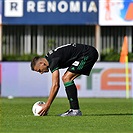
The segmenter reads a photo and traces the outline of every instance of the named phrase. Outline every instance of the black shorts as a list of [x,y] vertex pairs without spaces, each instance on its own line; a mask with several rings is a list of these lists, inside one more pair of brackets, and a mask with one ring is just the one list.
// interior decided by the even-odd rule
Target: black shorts
[[73,62],[73,64],[68,68],[68,72],[69,71],[73,73],[80,74],[81,76],[81,74],[89,76],[91,70],[96,61],[97,61],[98,57],[98,53],[96,49],[93,47],[91,46],[87,49],[86,50],[83,54],[83,55]]

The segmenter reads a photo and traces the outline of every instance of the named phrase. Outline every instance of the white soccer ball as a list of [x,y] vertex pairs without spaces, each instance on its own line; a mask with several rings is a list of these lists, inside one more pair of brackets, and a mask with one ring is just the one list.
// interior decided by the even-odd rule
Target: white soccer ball
[[32,107],[32,111],[35,117],[36,116],[41,116],[38,114],[42,108],[40,105],[41,104],[45,104],[45,102],[43,101],[38,101],[35,103],[34,104]]

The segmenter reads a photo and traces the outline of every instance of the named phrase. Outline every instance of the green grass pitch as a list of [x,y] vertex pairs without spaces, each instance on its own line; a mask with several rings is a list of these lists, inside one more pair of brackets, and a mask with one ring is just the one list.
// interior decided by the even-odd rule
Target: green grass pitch
[[56,98],[51,107],[49,111],[49,115],[40,117],[34,116],[33,115],[31,111],[32,106],[35,102],[41,100],[46,102],[46,98],[13,98],[15,99],[0,98],[0,133],[133,133],[133,120],[132,99],[116,98],[82,98],[79,99],[81,110],[83,114],[83,116],[73,117],[64,117],[56,116],[61,113],[62,113],[68,109],[69,108],[68,104],[68,100],[65,98]]

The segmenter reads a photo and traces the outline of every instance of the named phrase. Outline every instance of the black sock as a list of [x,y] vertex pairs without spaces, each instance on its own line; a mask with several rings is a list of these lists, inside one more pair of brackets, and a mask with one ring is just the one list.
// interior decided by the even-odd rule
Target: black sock
[[79,104],[77,96],[77,89],[74,83],[74,81],[72,81],[64,83],[66,90],[67,95],[70,105],[70,109],[79,109]]

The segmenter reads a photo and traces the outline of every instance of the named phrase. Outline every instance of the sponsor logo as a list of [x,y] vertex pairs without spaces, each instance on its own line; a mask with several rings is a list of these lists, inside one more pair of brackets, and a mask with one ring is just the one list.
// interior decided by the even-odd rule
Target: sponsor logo
[[133,20],[133,0],[100,0],[99,5],[99,23],[103,25],[106,24],[104,25],[108,24],[107,25],[109,24],[114,25],[120,24],[118,25],[130,24],[128,25],[132,24]]
[[[101,78],[101,89],[104,90],[125,90],[126,88],[126,82],[125,73],[125,69],[124,69],[111,68],[106,70],[102,73]],[[131,77],[129,77],[129,82],[131,82]],[[131,71],[129,68],[129,73],[131,73]],[[131,89],[131,85],[129,85],[130,90]]]
[[23,0],[5,0],[4,3],[4,16],[9,17],[22,17],[23,15]]
[[74,66],[78,66],[79,65],[79,61],[75,61],[72,65]]
[[[87,89],[89,89],[89,90],[97,87],[99,88],[100,86],[101,90],[126,90],[126,80],[125,69],[123,68],[117,68],[97,69],[99,68],[95,69],[95,67],[90,74],[89,78],[88,76],[87,79]],[[129,89],[131,89],[131,69],[129,69]]]
[[97,7],[95,1],[91,0],[93,1],[89,1],[89,3],[86,1],[66,1],[62,0],[58,2],[56,1],[37,1],[39,2],[32,1],[28,1],[27,4],[27,12],[57,12],[57,11],[61,13],[63,13],[68,12],[68,11],[72,13],[85,12],[97,12]]
[[121,16],[124,20],[129,21],[133,21],[133,0],[127,0],[129,1],[126,0],[124,2],[123,0],[123,5],[124,5],[123,9],[121,11]]
[[[86,13],[90,13],[92,12],[97,13],[98,11],[96,3],[94,0],[84,1],[67,1],[63,0],[59,1],[41,0],[35,1],[37,0],[5,0],[4,3],[4,16],[7,17],[22,17],[24,16],[24,12],[27,13],[54,13],[58,12],[63,13],[69,12],[70,13],[81,13],[79,12]],[[25,12],[24,10],[25,8]]]

